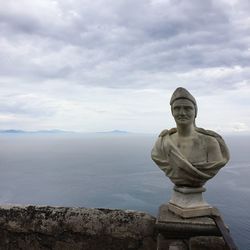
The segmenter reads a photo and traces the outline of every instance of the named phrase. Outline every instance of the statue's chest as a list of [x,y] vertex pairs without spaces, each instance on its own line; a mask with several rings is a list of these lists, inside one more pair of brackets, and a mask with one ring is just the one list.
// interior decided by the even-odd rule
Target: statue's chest
[[192,139],[175,140],[173,141],[175,145],[182,154],[186,157],[188,161],[192,163],[205,162],[207,161],[207,147],[205,143],[199,138],[190,138]]

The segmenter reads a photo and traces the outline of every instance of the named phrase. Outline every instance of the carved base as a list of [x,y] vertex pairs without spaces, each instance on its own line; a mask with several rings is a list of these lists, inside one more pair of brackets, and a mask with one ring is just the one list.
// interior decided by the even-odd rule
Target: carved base
[[183,218],[189,218],[205,216],[209,216],[213,214],[213,207],[209,206],[205,207],[199,207],[187,208],[179,207],[173,204],[169,203],[168,202],[168,207],[170,211]]
[[168,204],[168,208],[169,210],[177,215],[181,216],[183,218],[188,218],[204,216],[209,216],[215,213],[214,208],[204,201],[202,194],[206,189],[202,187],[200,188],[181,187],[177,187],[175,186],[173,190],[172,196],[171,199]]

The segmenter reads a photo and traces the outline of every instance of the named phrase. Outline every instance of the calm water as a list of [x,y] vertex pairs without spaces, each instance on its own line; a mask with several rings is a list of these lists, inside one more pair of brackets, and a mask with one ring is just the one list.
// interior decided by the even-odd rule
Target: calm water
[[[0,135],[0,168],[1,172],[0,179],[0,203],[31,204],[66,206],[99,207],[129,209],[145,211],[153,215],[157,214],[158,206],[170,198],[172,184],[151,160],[150,152],[156,136],[149,135],[145,136],[127,135],[93,135],[89,136],[69,135]],[[231,161],[219,174],[206,185],[207,189],[205,197],[209,203],[219,208],[225,221],[229,226],[232,234],[239,248],[243,250],[250,249],[250,215],[249,211],[250,201],[250,137],[225,137],[231,153]]]

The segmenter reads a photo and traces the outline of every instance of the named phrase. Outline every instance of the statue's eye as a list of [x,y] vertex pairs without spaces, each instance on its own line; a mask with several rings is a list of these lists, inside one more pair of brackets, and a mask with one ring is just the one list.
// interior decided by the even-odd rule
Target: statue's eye
[[193,110],[193,107],[189,106],[188,106],[184,108],[186,109],[185,110],[189,111]]

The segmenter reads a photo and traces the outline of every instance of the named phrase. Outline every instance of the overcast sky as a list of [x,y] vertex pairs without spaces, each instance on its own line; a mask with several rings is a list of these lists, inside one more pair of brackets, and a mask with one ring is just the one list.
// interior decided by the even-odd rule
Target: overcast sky
[[250,132],[250,0],[205,0],[67,0],[0,0],[0,129],[22,129],[26,130],[57,129],[88,132],[105,131],[116,129],[138,132],[159,132],[163,129],[175,126],[170,110],[169,101],[172,93],[179,86],[187,88],[196,98],[198,106],[197,126],[221,132]]

